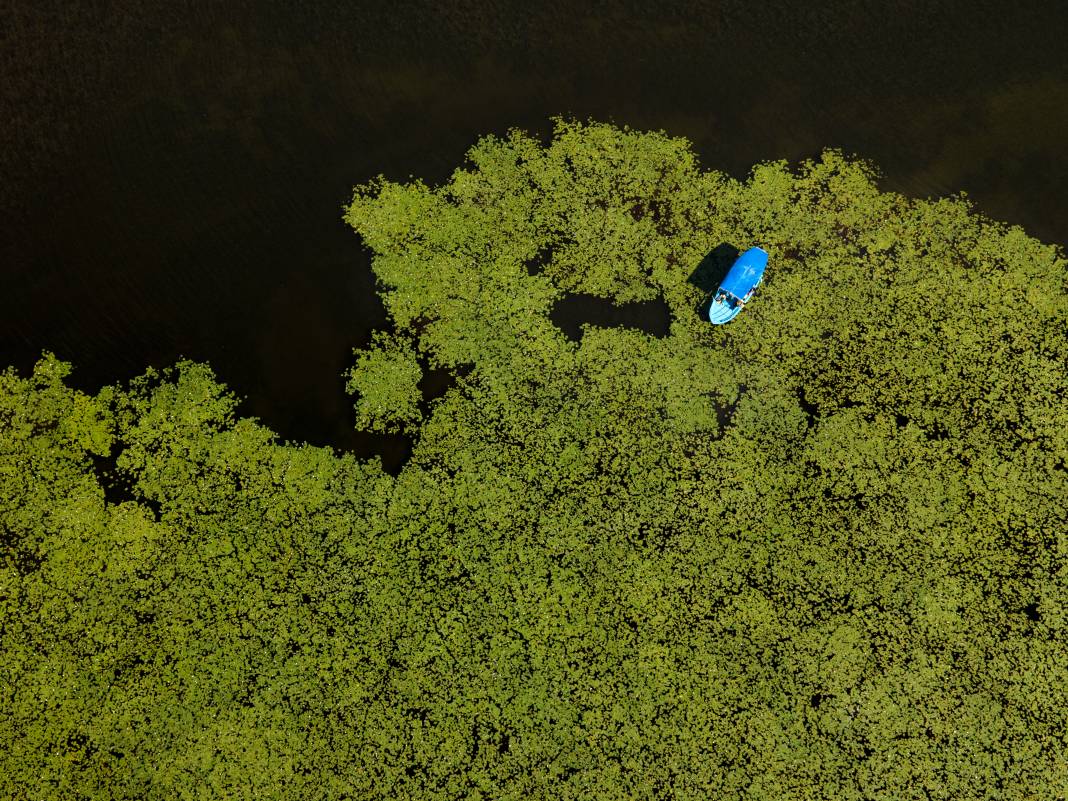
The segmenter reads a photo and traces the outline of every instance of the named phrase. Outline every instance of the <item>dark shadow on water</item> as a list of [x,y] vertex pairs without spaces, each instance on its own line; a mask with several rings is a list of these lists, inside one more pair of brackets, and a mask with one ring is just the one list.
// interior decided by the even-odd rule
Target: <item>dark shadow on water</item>
[[545,268],[552,260],[554,250],[552,246],[546,246],[541,249],[533,258],[526,262],[526,268],[528,275],[533,276],[539,275],[543,273]]
[[572,341],[579,342],[582,336],[581,326],[585,323],[605,328],[620,327],[639,329],[654,337],[663,338],[669,335],[671,318],[669,307],[663,298],[617,306],[610,300],[587,294],[572,294],[557,302],[550,313],[550,318]]
[[[399,475],[412,456],[415,437],[405,434],[384,434],[361,431],[354,431],[355,453],[363,455],[380,455],[385,472],[394,477]],[[428,418],[431,412],[432,402],[442,397],[457,384],[458,378],[470,375],[473,365],[462,365],[454,371],[443,368],[432,369],[420,358],[423,375],[418,384],[421,395],[419,407],[424,419]],[[351,415],[353,427],[356,419]]]
[[717,413],[717,419],[721,434],[730,426],[735,412],[740,401],[747,391],[747,385],[743,384],[739,384],[739,395],[737,400],[732,403],[722,404],[716,399],[712,401]]
[[801,407],[807,418],[809,427],[812,427],[820,417],[819,405],[810,401],[807,396],[803,387],[798,391],[798,400]]
[[429,406],[429,402],[444,396],[451,387],[455,386],[457,378],[450,370],[444,368],[430,369],[424,366],[423,375],[418,385],[423,401],[423,407]]
[[363,459],[377,455],[381,458],[383,470],[390,475],[394,477],[398,476],[410,458],[413,450],[413,442],[411,437],[401,434],[384,434],[360,431],[355,431],[352,437],[355,446],[354,451]]
[[713,293],[717,289],[740,254],[739,249],[727,243],[722,243],[709,252],[701,261],[687,279],[688,283],[698,288],[702,293],[702,300],[695,310],[701,319],[707,319]]

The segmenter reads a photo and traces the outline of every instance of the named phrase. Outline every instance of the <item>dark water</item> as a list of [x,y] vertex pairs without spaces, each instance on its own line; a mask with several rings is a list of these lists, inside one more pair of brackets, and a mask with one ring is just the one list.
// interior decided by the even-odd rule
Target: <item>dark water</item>
[[377,174],[443,181],[480,135],[516,127],[547,135],[550,115],[563,113],[666,131],[692,139],[704,164],[742,177],[753,162],[773,158],[802,159],[832,145],[876,161],[885,171],[884,187],[922,197],[966,190],[985,214],[1022,225],[1044,241],[1068,242],[1068,5],[963,2],[715,3],[614,2],[274,3],[72,2],[10,0],[0,7],[0,204],[5,218],[0,243],[0,363],[26,370],[45,347],[76,363],[75,383],[90,389],[186,357],[210,361],[222,379],[247,399],[245,413],[259,416],[284,437],[368,453],[383,448],[396,456],[399,442],[355,434],[340,373],[384,316],[361,244],[339,219],[352,185]]

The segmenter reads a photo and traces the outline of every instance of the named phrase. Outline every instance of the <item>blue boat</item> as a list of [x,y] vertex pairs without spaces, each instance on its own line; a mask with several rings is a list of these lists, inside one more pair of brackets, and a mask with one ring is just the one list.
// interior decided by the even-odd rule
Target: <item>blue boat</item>
[[732,266],[717,291],[709,310],[709,319],[714,324],[723,324],[733,319],[750,299],[756,287],[761,283],[768,260],[768,253],[759,247],[753,247],[741,254]]

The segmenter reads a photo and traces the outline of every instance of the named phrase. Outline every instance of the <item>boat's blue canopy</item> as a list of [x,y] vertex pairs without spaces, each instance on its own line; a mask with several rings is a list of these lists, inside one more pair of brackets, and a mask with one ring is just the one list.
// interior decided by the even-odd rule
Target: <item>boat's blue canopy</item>
[[752,247],[739,256],[722,282],[716,294],[725,291],[737,298],[745,298],[746,294],[760,283],[768,260],[768,253],[758,247]]
[[741,311],[742,303],[762,281],[763,274],[768,261],[768,253],[758,247],[754,247],[739,256],[720,285],[709,308],[709,320],[714,324],[722,324],[730,321]]

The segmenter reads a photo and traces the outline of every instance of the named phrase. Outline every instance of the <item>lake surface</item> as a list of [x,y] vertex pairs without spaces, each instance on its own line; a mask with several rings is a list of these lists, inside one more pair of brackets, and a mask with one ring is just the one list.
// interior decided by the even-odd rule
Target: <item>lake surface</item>
[[0,84],[0,203],[5,221],[0,241],[0,364],[27,370],[44,348],[75,364],[74,384],[91,389],[185,357],[211,362],[221,380],[249,400],[241,407],[287,438],[401,461],[406,447],[400,439],[356,434],[340,374],[385,319],[362,244],[339,218],[353,186],[379,173],[400,181],[413,174],[435,184],[447,178],[479,136],[518,127],[546,136],[552,114],[567,114],[682,135],[692,140],[703,164],[743,177],[754,162],[775,158],[804,159],[831,145],[875,161],[886,173],[882,186],[917,197],[967,191],[983,214],[1023,226],[1041,240],[1068,243],[1068,4],[1045,3],[1039,10],[982,2],[663,3],[492,2],[342,2],[182,4],[128,0],[90,4],[10,0],[0,12],[4,80]]

